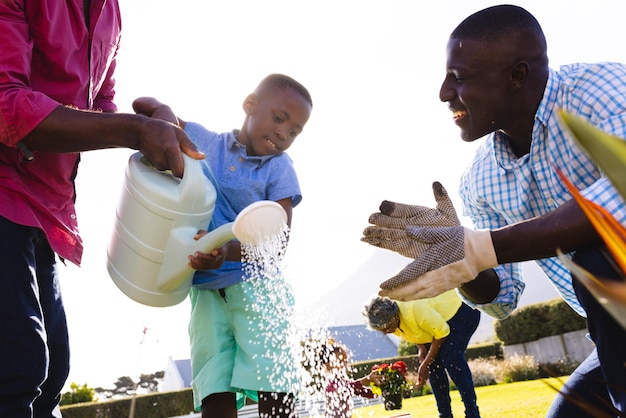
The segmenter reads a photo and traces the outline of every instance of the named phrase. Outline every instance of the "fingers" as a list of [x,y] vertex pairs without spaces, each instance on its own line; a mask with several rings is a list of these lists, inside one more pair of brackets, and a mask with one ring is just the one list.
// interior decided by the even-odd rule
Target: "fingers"
[[[379,209],[381,213],[389,216],[406,218],[413,217],[421,217],[426,213],[433,211],[433,208],[417,205],[412,205],[385,200],[381,204]],[[441,183],[435,181],[432,185],[433,193],[438,206],[440,204],[444,207],[452,206],[446,190]]]
[[435,297],[447,291],[455,289],[467,281],[467,276],[454,271],[459,269],[446,267],[427,272],[411,281],[408,281],[392,289],[380,289],[379,296],[386,296],[392,299],[402,301],[415,300]]
[[368,235],[367,228],[364,232],[365,235],[361,239],[361,241],[367,243],[376,247],[392,251],[397,252],[403,255],[409,250],[410,244],[407,240],[406,235],[404,230],[391,230],[392,232],[388,235],[375,235],[377,234]]
[[381,204],[379,209],[381,213],[389,216],[402,218],[419,217],[425,213],[434,209],[423,206],[404,204],[385,200]]
[[434,196],[436,203],[436,208],[418,205],[410,205],[386,200],[381,203],[380,208],[380,212],[370,215],[369,222],[373,224],[391,228],[404,228],[410,225],[440,227],[460,225],[458,216],[446,190],[440,182],[434,182],[432,186]]
[[407,236],[405,229],[394,229],[375,226],[370,226],[365,229],[361,241],[380,248],[396,252],[403,256],[415,259],[419,257],[423,252],[428,250],[428,245],[412,239]]
[[175,146],[165,150],[165,153],[168,165],[174,176],[181,178],[184,174],[184,162],[182,156],[183,151],[187,155],[196,160],[200,160],[205,158],[205,154],[199,150],[195,144],[191,141],[183,130],[177,127],[175,127],[178,147]]
[[430,244],[441,243],[448,243],[448,247],[463,246],[464,228],[461,226],[457,226],[436,228],[413,226],[406,227],[406,235],[414,240],[421,242]]
[[410,225],[431,226],[445,226],[454,224],[442,218],[441,214],[437,209],[429,208],[422,206],[411,206],[402,204],[403,210],[392,211],[390,215],[380,212],[371,214],[367,221],[371,224],[391,228],[403,229]]
[[369,226],[364,229],[362,241],[370,243],[375,246],[374,242],[392,241],[406,238],[406,229],[399,229],[389,228],[381,226]]
[[418,279],[412,281],[391,289],[379,289],[378,295],[382,297],[388,297],[391,299],[401,301],[408,301],[434,297],[441,293],[434,288],[430,287],[426,284],[426,285]]
[[409,264],[396,275],[388,279],[380,284],[379,296],[386,296],[392,299],[401,301],[412,300],[427,298],[436,296],[455,287],[447,281],[441,279],[441,269],[429,270],[432,266],[425,265],[419,260],[415,260]]
[[381,289],[395,289],[402,286],[415,281],[421,276],[428,271],[428,266],[423,264],[419,259],[413,261],[405,266],[401,271],[394,276],[381,283],[380,286]]
[[442,199],[448,198],[447,190],[445,188],[440,182],[436,181],[432,183],[433,194],[434,196],[436,201],[438,202]]
[[182,178],[184,173],[184,162],[182,158],[182,153],[180,148],[171,147],[164,150],[165,156],[165,162],[166,166],[170,169],[175,177]]
[[446,190],[442,184],[438,182],[434,182],[432,186],[437,210],[444,214],[448,218],[456,221],[457,225],[459,223],[458,216]]
[[375,225],[387,228],[404,229],[409,225],[409,218],[392,217],[379,212],[371,214],[368,220],[369,223]]
[[199,160],[205,159],[206,155],[201,151],[197,147],[188,137],[182,130],[183,136],[179,139],[180,149],[187,155],[194,159]]
[[202,159],[206,157],[189,138],[185,132],[180,128],[170,123],[157,119],[149,119],[148,123],[144,124],[142,128],[140,144],[138,148],[149,161],[159,170],[171,170],[172,174],[178,178],[182,178],[184,170],[183,152],[194,159]]

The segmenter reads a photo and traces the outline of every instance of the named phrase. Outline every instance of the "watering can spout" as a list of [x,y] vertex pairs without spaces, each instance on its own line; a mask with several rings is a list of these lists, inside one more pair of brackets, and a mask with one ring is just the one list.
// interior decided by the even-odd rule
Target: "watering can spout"
[[278,203],[266,200],[256,202],[246,207],[237,217],[234,222],[227,223],[206,234],[197,240],[192,240],[197,231],[186,227],[173,229],[167,244],[162,264],[157,281],[157,287],[163,291],[171,291],[192,280],[195,271],[188,265],[187,256],[198,251],[207,253],[214,249],[222,246],[230,240],[237,239],[244,245],[259,246],[275,237],[279,236],[286,226],[287,216],[285,211]]
[[171,291],[192,280],[194,270],[188,264],[187,257],[197,251],[207,253],[214,249],[222,246],[229,241],[235,239],[232,229],[233,223],[227,223],[205,235],[196,241],[192,239],[198,231],[190,227],[183,227],[173,229],[167,244],[163,260],[159,274],[156,280],[156,285],[159,290],[166,292]]

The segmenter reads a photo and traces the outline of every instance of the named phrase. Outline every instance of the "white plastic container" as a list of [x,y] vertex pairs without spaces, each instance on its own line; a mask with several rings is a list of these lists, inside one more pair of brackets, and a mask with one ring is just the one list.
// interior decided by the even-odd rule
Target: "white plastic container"
[[210,181],[204,176],[200,162],[184,155],[185,165],[183,179],[178,179],[168,171],[158,171],[139,153],[134,153],[129,159],[122,191],[116,213],[114,228],[107,251],[107,269],[114,282],[128,297],[142,304],[158,307],[172,306],[184,300],[188,294],[192,283],[194,271],[188,264],[187,256],[197,251],[208,252],[235,238],[249,245],[258,245],[264,238],[278,234],[285,227],[287,219],[286,213],[278,203],[271,201],[259,201],[248,206],[240,213],[235,221],[221,226],[197,240],[193,239],[199,229],[207,229],[214,210],[217,193]]
[[[215,207],[216,191],[203,174],[200,163],[184,155],[185,165],[183,179],[175,178],[169,171],[158,171],[139,153],[134,153],[129,159],[123,188],[117,208],[114,229],[108,248],[107,268],[112,279],[125,294],[136,301],[151,306],[170,306],[181,302],[187,296],[191,283],[190,277],[157,281],[163,262],[165,251],[173,231],[180,230],[178,234],[187,235],[191,241],[198,230],[207,228]],[[187,263],[186,254],[180,262]]]

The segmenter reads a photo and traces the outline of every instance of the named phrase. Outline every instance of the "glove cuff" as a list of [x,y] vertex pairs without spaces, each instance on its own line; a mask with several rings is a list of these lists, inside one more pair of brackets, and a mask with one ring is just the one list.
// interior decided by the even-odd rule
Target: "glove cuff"
[[498,263],[490,232],[489,230],[472,230],[465,228],[464,240],[465,260],[470,273],[475,277],[481,272],[490,268],[496,267]]

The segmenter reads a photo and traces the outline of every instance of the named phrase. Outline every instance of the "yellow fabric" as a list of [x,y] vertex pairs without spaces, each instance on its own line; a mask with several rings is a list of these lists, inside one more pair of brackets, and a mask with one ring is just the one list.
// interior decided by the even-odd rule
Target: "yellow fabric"
[[411,301],[397,301],[399,308],[400,324],[394,334],[409,342],[416,344],[424,344],[431,343],[434,338],[441,339],[449,335],[450,329],[447,321],[453,317],[461,306],[462,302],[456,291],[457,290],[450,290],[435,297]]

